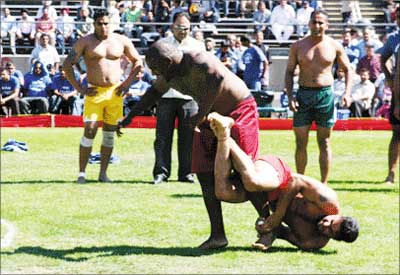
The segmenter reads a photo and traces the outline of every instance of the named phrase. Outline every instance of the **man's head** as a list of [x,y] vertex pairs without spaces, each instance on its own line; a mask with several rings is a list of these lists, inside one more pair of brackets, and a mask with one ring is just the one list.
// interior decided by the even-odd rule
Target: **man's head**
[[10,72],[7,68],[3,67],[5,68],[0,68],[0,78],[4,81],[9,81],[10,79]]
[[350,45],[351,39],[352,39],[350,31],[346,30],[342,32],[342,42],[344,46],[346,46]]
[[107,10],[105,9],[97,9],[93,16],[95,29],[94,32],[97,38],[101,40],[103,40],[107,38],[109,34],[109,14]]
[[370,74],[368,69],[366,68],[362,68],[360,71],[360,75],[361,83],[365,83],[366,81],[370,79]]
[[183,52],[176,47],[168,44],[161,41],[158,41],[153,43],[147,52],[145,58],[146,63],[151,70],[153,74],[158,75],[162,75],[165,77],[168,73],[170,69],[171,65],[179,63],[183,56]]
[[9,70],[11,74],[12,73],[16,70],[14,69],[16,69],[14,64],[11,62],[7,62],[5,66],[5,68]]
[[30,12],[26,9],[24,8],[20,10],[21,17],[25,19],[26,18],[28,17],[29,13]]
[[318,222],[317,227],[319,232],[323,235],[327,237],[332,238],[339,241],[353,242],[357,239],[359,232],[359,225],[356,219],[352,217],[347,217],[339,215],[328,215],[323,218]]
[[44,33],[40,36],[40,43],[41,47],[45,48],[49,45],[50,41],[50,36],[48,34]]
[[321,10],[315,10],[311,15],[309,22],[309,26],[311,35],[313,37],[322,37],[327,29],[328,29],[328,15],[325,11]]
[[262,44],[264,39],[264,35],[263,31],[257,31],[255,35],[255,37],[256,45],[260,45]]
[[172,27],[172,31],[175,38],[177,40],[180,42],[186,38],[189,35],[190,31],[190,17],[187,13],[183,12],[179,12],[175,14],[174,14]]
[[44,68],[43,64],[39,61],[36,61],[33,65],[33,73],[36,75],[41,75],[43,72]]

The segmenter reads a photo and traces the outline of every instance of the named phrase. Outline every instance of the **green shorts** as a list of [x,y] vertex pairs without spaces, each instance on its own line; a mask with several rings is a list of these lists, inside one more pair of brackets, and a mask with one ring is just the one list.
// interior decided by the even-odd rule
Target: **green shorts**
[[294,113],[293,118],[293,127],[299,127],[311,125],[314,120],[317,126],[329,128],[333,127],[335,122],[334,115],[334,96],[331,89],[331,86],[325,86],[327,87],[315,88],[300,87],[297,93],[296,98],[299,104],[298,111]]

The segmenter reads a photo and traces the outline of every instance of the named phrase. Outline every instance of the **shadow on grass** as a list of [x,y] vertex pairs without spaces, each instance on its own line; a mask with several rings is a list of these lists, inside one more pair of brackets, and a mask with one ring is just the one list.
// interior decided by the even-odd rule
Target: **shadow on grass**
[[339,180],[329,180],[329,183],[336,184],[381,184],[384,182],[382,181],[376,181],[360,180],[355,181]]
[[[68,181],[66,180],[23,180],[19,181],[2,181],[1,184],[54,184],[76,183],[75,182],[75,180]],[[116,184],[120,183],[129,184],[153,184],[153,182],[151,181],[147,181],[133,180],[129,181],[115,180],[113,182],[109,183],[102,183],[96,180],[86,180],[86,184],[96,183],[107,184]]]
[[203,197],[202,194],[174,194],[170,196],[173,198],[201,198]]
[[[236,246],[223,248],[214,250],[203,250],[198,248],[188,247],[146,247],[121,245],[120,246],[86,247],[77,247],[70,249],[50,249],[37,246],[30,246],[18,248],[12,252],[1,252],[1,255],[7,255],[26,254],[46,257],[71,262],[79,262],[88,260],[92,258],[101,257],[135,255],[156,255],[179,256],[195,257],[202,256],[206,256],[226,252],[252,251],[255,253],[265,253],[263,252],[257,251],[250,247],[240,247]],[[266,253],[270,253],[285,252],[297,253],[299,250],[293,247],[272,247]],[[336,254],[336,251],[331,251],[317,250],[319,251],[304,252],[322,255],[332,254]],[[90,254],[88,255],[81,255],[83,254]]]

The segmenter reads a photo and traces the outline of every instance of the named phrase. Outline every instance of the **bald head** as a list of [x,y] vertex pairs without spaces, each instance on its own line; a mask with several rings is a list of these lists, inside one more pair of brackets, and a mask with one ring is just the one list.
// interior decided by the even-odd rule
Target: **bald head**
[[181,60],[184,53],[175,46],[171,45],[159,40],[151,45],[146,54],[145,59],[147,64],[154,73],[163,75],[167,72],[170,65],[173,64],[178,64]]

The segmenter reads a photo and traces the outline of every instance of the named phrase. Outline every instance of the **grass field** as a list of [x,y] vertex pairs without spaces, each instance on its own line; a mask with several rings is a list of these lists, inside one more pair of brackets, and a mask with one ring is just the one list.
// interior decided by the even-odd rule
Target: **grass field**
[[[88,178],[94,180],[85,185],[74,184],[77,174],[78,145],[82,132],[80,128],[1,128],[1,145],[11,138],[29,143],[28,153],[1,152],[1,218],[15,226],[15,233],[10,246],[1,249],[1,273],[28,274],[161,274],[399,274],[399,185],[397,176],[395,188],[381,184],[387,172],[387,147],[390,136],[390,131],[334,131],[332,141],[334,160],[330,184],[338,193],[343,214],[357,217],[361,227],[359,239],[354,244],[332,241],[323,249],[317,252],[304,252],[281,240],[276,241],[268,253],[253,251],[249,245],[257,239],[253,224],[257,216],[250,204],[223,204],[225,226],[230,243],[227,248],[207,253],[196,248],[209,235],[209,224],[199,185],[176,182],[176,148],[173,148],[173,172],[170,182],[156,186],[149,184],[152,178],[154,130],[140,129],[126,129],[124,137],[116,141],[115,153],[122,161],[118,164],[110,164],[109,175],[115,182],[111,184],[96,183],[99,165],[89,165],[87,170]],[[294,168],[294,139],[292,131],[262,131],[260,135],[261,152],[279,155]],[[307,174],[319,178],[318,158],[314,132],[312,132],[309,147],[309,162]],[[1,224],[1,239],[6,238],[10,228]],[[94,145],[94,151],[99,152],[100,134]]]

